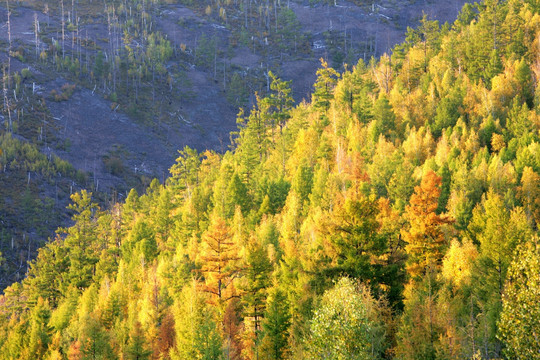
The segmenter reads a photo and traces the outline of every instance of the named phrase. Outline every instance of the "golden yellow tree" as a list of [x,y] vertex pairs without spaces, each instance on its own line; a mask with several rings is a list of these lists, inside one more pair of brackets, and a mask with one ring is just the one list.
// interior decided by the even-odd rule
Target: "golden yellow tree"
[[209,228],[203,235],[203,247],[202,254],[200,258],[203,263],[200,271],[204,274],[205,282],[204,290],[212,295],[219,304],[228,300],[232,297],[231,291],[232,283],[239,271],[239,267],[236,262],[241,258],[238,255],[239,252],[233,240],[233,233],[229,227],[221,217],[214,217]]

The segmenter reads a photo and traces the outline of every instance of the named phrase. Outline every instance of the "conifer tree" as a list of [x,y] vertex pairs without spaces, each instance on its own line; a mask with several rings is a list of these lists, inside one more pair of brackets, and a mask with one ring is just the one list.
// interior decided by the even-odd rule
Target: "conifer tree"
[[271,106],[271,113],[270,117],[272,121],[272,127],[279,126],[280,132],[281,134],[287,121],[290,117],[290,112],[294,104],[294,100],[292,97],[291,81],[284,81],[280,79],[270,71],[268,74],[271,80],[270,89],[272,90],[270,96],[265,99]]
[[236,151],[238,160],[240,167],[240,171],[246,182],[250,182],[258,165],[267,157],[269,146],[269,136],[266,118],[268,115],[267,110],[268,104],[257,95],[256,98],[256,103],[247,118],[242,109],[238,115],[237,122],[240,127],[238,138],[235,141],[237,145]]
[[395,121],[396,117],[391,105],[385,95],[381,94],[375,103],[373,107],[373,116],[375,121],[376,121],[375,125],[376,131],[373,132],[372,137],[375,143],[378,139],[380,134],[388,138],[392,138],[396,129]]
[[242,287],[243,293],[243,300],[245,304],[245,318],[244,322],[249,325],[249,330],[252,334],[254,341],[254,345],[258,347],[260,333],[262,329],[261,326],[265,310],[267,297],[267,289],[270,285],[270,275],[272,270],[272,266],[268,258],[266,249],[261,245],[257,238],[251,238],[247,250],[247,255],[245,260],[244,279],[244,284]]
[[196,150],[186,146],[183,150],[179,151],[179,156],[176,160],[176,163],[170,168],[171,177],[169,181],[174,183],[174,187],[178,190],[185,189],[198,183],[199,179],[199,168],[201,164],[201,156]]
[[385,240],[378,236],[379,224],[377,220],[378,212],[378,205],[374,197],[365,197],[350,190],[346,197],[337,203],[332,214],[330,227],[327,229],[335,259],[332,267],[327,275],[340,276],[346,275],[354,278],[377,283],[382,280],[378,278],[380,265],[375,263],[376,259],[386,251]]
[[70,284],[64,284],[62,280],[69,268],[69,263],[68,250],[62,244],[62,239],[58,236],[54,240],[39,250],[37,258],[30,263],[26,282],[30,290],[28,294],[30,302],[36,302],[41,297],[49,302],[55,308]]
[[313,182],[313,169],[304,161],[297,170],[297,171],[293,180],[292,187],[298,195],[302,205],[307,201],[312,190]]
[[52,330],[49,325],[49,322],[51,314],[49,304],[41,298],[39,298],[37,303],[31,314],[31,321],[29,337],[27,349],[27,359],[38,358],[44,357],[52,338]]
[[169,237],[172,230],[173,220],[170,213],[172,209],[171,194],[167,189],[163,189],[160,194],[156,205],[150,217],[154,219],[153,223],[155,230],[155,239],[157,246],[160,251],[168,250],[172,250],[173,244],[169,243]]
[[73,203],[67,207],[75,212],[72,218],[75,222],[74,226],[64,230],[66,234],[64,245],[69,250],[69,262],[70,260],[69,272],[65,273],[67,283],[73,285],[74,287],[83,289],[89,287],[95,270],[95,265],[99,259],[99,254],[97,251],[97,220],[99,208],[97,204],[92,202],[91,198],[92,194],[83,189],[80,193],[74,193],[71,197]]
[[149,359],[152,352],[146,348],[145,340],[142,328],[140,323],[136,322],[132,331],[126,351],[127,359],[132,360],[142,360]]
[[103,328],[99,321],[91,314],[85,314],[80,320],[80,336],[79,340],[81,344],[81,353],[83,354],[83,358],[94,359],[105,359],[113,357],[113,351],[110,344],[110,340],[107,332]]
[[287,355],[288,339],[288,331],[290,324],[290,317],[288,301],[284,293],[278,288],[274,288],[271,292],[265,314],[265,318],[262,324],[263,332],[263,337],[260,348],[262,357],[267,359],[278,360],[284,359]]
[[239,206],[243,213],[247,214],[251,202],[248,193],[248,189],[245,183],[241,180],[240,176],[235,172],[230,181],[227,189],[228,201],[230,203],[227,215],[231,218],[234,213],[235,207]]
[[480,266],[484,272],[485,279],[484,284],[489,285],[494,293],[502,294],[506,273],[512,259],[513,252],[517,246],[525,241],[531,234],[531,230],[528,225],[526,217],[521,208],[517,208],[511,212],[507,210],[501,197],[493,192],[490,191],[484,199],[482,203],[477,206],[473,212],[473,217],[469,226],[469,230],[474,237],[480,244],[482,262]]
[[140,199],[137,190],[133,188],[129,193],[122,208],[122,224],[124,228],[132,224],[135,219],[137,213],[140,209],[141,204],[140,203]]
[[313,99],[313,103],[316,108],[319,108],[326,112],[330,106],[330,102],[333,98],[333,92],[337,82],[340,76],[338,72],[329,66],[325,60],[321,58],[320,60],[321,64],[321,68],[317,70],[317,80],[314,85]]
[[238,255],[238,251],[233,240],[233,234],[231,230],[224,220],[216,216],[211,219],[210,227],[203,235],[203,248],[201,258],[202,263],[201,272],[204,276],[205,284],[203,290],[213,295],[216,303],[220,305],[231,299],[233,295],[231,292],[234,279],[238,276],[239,268],[237,262],[240,258]]
[[405,215],[410,225],[408,229],[401,232],[404,240],[407,244],[405,248],[409,257],[407,265],[407,270],[409,274],[413,279],[421,276],[427,272],[434,271],[440,267],[442,258],[444,254],[444,249],[447,241],[443,232],[441,226],[450,222],[449,219],[436,213],[440,192],[441,178],[430,169],[423,177],[420,186],[415,186],[415,191],[410,200],[410,205],[406,206],[406,211]]
[[530,116],[528,108],[524,102],[521,106],[518,98],[514,98],[512,103],[512,107],[509,112],[508,117],[506,121],[506,140],[509,141],[513,138],[515,138],[519,140],[523,138],[523,137],[534,136],[534,125],[528,116]]

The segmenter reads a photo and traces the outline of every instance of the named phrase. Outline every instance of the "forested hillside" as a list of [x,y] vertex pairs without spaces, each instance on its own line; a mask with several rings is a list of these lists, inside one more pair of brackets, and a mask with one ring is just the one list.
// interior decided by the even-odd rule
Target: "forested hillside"
[[103,206],[125,199],[132,187],[142,192],[154,177],[164,181],[179,149],[187,145],[202,151],[209,149],[224,153],[231,143],[229,134],[236,129],[236,116],[239,108],[250,109],[256,100],[255,92],[264,97],[271,92],[269,70],[286,80],[294,79],[291,94],[296,101],[310,97],[320,57],[327,58],[332,66],[342,71],[344,64],[379,56],[403,39],[406,25],[416,26],[424,10],[438,19],[453,20],[464,0],[429,3],[418,0],[378,0],[369,4],[365,2],[306,0],[283,1],[147,0],[5,0],[0,3],[0,60],[2,68],[2,100],[0,104],[0,161],[0,248],[5,260],[0,266],[0,289],[22,279],[27,270],[27,261],[35,258],[37,251],[59,226],[70,226],[69,195],[84,188],[93,192],[93,200]]
[[424,17],[418,29],[408,29],[406,41],[378,60],[360,61],[339,72],[322,59],[310,102],[294,103],[290,83],[269,72],[269,93],[258,95],[251,111],[239,111],[232,149],[224,154],[183,148],[164,185],[155,179],[143,195],[132,189],[125,201],[101,209],[86,190],[71,195],[74,226],[57,230],[57,237],[40,249],[24,280],[7,288],[0,300],[0,359],[526,359],[540,359],[540,232],[540,93],[536,87],[540,72],[540,5],[535,0],[485,0],[479,4],[464,6],[456,22],[450,27]]

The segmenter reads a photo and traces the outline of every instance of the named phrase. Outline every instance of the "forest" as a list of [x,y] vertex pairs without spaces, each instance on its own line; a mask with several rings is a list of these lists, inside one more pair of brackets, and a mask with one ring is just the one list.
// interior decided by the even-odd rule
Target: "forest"
[[[406,40],[379,58],[338,67],[322,58],[310,101],[294,102],[291,84],[269,70],[267,91],[255,93],[251,108],[241,107],[228,152],[182,148],[165,181],[153,179],[143,193],[132,188],[125,200],[102,205],[90,190],[72,191],[69,209],[73,225],[59,228],[30,263],[25,278],[8,286],[0,297],[0,359],[202,359],[206,360],[299,359],[540,359],[540,89],[540,3],[535,0],[485,0],[464,6],[454,24],[442,24],[424,15],[417,28],[407,28]],[[162,80],[161,57],[171,56],[165,40],[156,35],[147,38],[157,53],[144,58],[123,48],[134,67],[106,67],[107,77],[94,74],[104,92],[125,85],[117,97],[141,92],[140,79],[146,77],[146,102],[161,99],[154,84]],[[16,153],[34,153],[38,150],[7,135],[0,137],[2,148],[16,149],[0,153],[0,165],[20,169],[23,180],[27,169],[39,169],[45,178],[78,178],[82,184],[85,176],[60,158],[34,155],[36,162],[16,163]],[[264,11],[264,1],[217,0],[207,11],[229,20],[228,7],[238,6],[247,26],[252,20],[245,5],[258,3]],[[62,55],[64,44],[57,44],[41,59],[79,70],[76,59]],[[48,212],[50,203],[36,205],[27,199],[26,212]],[[111,17],[113,40],[122,37]],[[139,22],[127,26],[145,28],[144,11]]]

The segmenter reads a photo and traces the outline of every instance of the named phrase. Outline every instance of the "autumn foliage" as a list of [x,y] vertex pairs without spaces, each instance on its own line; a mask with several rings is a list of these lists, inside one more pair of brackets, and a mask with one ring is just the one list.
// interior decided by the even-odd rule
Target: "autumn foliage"
[[132,189],[124,202],[100,209],[88,190],[72,195],[72,227],[58,230],[58,235],[42,247],[24,279],[6,288],[0,299],[0,359],[317,359],[507,359],[538,358],[538,260],[540,145],[538,105],[540,10],[535,1],[485,0],[475,5],[466,4],[454,25],[442,25],[424,16],[418,29],[408,29],[406,41],[381,59],[344,68],[324,60],[311,102],[293,106],[289,84],[272,74],[268,97],[257,95],[253,109],[240,112],[230,151],[221,154],[184,148],[164,183],[154,180],[142,196]]

